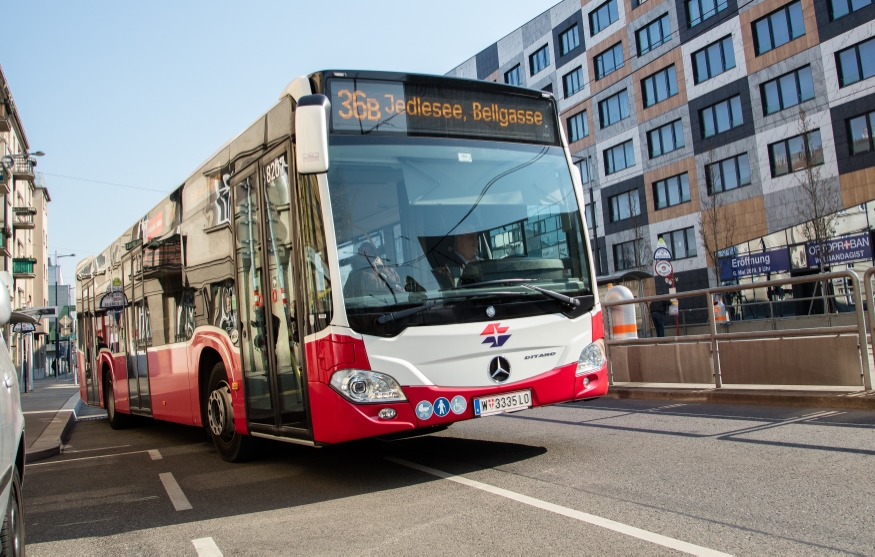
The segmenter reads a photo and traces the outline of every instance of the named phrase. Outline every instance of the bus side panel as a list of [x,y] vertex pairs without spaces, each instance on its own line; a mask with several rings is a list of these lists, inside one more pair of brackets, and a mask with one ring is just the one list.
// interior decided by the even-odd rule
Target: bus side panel
[[[324,443],[338,443],[355,439],[379,436],[416,428],[416,418],[410,402],[378,404],[354,405],[344,399],[327,384],[316,382],[309,382],[309,390],[314,441]],[[391,420],[380,419],[377,415],[380,410],[386,408],[394,408],[398,414]]]
[[[188,362],[188,343],[177,343],[147,350],[150,390],[152,398],[152,413],[154,418],[187,425],[192,425],[191,380],[191,375]],[[197,384],[195,379],[195,391]]]
[[114,400],[116,411],[130,413],[130,401],[126,365],[126,355],[123,353],[113,355],[111,359],[111,369],[113,380]]
[[[207,326],[196,330],[190,343],[189,358],[189,368],[191,372],[190,387],[192,412],[193,416],[192,423],[197,426],[202,426],[203,422],[200,410],[201,406],[199,388],[199,365],[203,349],[211,349],[218,353],[222,359],[232,387],[231,393],[234,415],[234,421],[236,432],[243,434],[248,434],[243,375],[239,350],[233,347],[226,333],[217,327]],[[205,376],[208,376],[211,370],[205,370]],[[236,382],[237,388],[233,388]]]

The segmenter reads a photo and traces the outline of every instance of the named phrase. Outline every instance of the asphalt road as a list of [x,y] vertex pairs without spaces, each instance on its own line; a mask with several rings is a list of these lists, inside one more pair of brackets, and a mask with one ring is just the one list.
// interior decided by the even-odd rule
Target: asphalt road
[[153,424],[113,432],[105,421],[78,422],[65,454],[27,466],[24,485],[27,549],[31,555],[90,554],[194,554],[220,550],[223,554],[378,553],[516,553],[649,554],[726,552],[732,554],[875,554],[875,482],[871,481],[875,451],[875,413],[852,411],[733,405],[670,404],[644,401],[598,400],[458,423],[444,432],[403,440],[371,440],[318,449],[268,442],[260,459],[244,464],[226,464],[215,453],[202,430],[167,424]]

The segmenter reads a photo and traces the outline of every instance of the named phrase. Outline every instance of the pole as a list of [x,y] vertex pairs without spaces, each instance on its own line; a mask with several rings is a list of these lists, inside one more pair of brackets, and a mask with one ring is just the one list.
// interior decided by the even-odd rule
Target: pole
[[59,276],[58,253],[56,249],[55,254],[55,265],[56,269],[55,276],[55,326],[54,358],[56,379],[58,377],[59,343],[59,311],[58,288]]

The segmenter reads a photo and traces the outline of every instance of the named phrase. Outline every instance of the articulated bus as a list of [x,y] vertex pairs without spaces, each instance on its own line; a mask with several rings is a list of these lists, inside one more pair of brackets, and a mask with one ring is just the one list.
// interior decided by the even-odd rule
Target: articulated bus
[[77,266],[78,358],[82,399],[107,409],[112,428],[125,427],[137,415],[205,428],[224,459],[235,462],[248,456],[255,436],[318,447],[368,437],[444,428],[455,421],[605,395],[608,387],[603,327],[584,218],[581,184],[560,125],[556,103],[550,94],[488,82],[388,72],[325,71],[292,80],[274,107],[228,143],[104,251]]

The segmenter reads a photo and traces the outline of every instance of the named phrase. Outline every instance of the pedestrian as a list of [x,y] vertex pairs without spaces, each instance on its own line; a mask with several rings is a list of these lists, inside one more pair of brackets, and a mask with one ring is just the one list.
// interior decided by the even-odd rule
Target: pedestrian
[[56,377],[58,376],[57,359],[53,359],[51,365],[52,375]]
[[664,329],[665,317],[671,304],[669,300],[659,300],[651,302],[649,308],[652,321],[656,330],[656,337],[665,337]]

